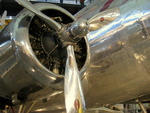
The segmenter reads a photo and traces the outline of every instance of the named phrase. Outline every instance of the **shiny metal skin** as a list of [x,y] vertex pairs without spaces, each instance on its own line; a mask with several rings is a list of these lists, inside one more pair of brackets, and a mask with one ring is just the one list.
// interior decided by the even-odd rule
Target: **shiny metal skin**
[[[80,74],[82,79],[82,83],[85,96],[85,100],[87,108],[98,107],[104,104],[111,104],[120,103],[140,98],[142,102],[142,97],[150,95],[150,90],[148,86],[150,85],[150,70],[149,72],[150,64],[149,66],[150,53],[150,4],[149,0],[105,0],[101,1],[97,0],[90,5],[86,7],[74,16],[78,19],[83,18],[89,21],[97,21],[99,17],[101,18],[101,14],[103,15],[104,21],[100,21],[98,28],[94,28],[86,37],[88,46],[87,47],[88,54],[86,62],[82,69],[80,70]],[[19,92],[22,88],[27,87],[31,87],[35,86],[42,87],[46,87],[40,92],[38,92],[39,96],[50,96],[53,100],[48,101],[47,105],[37,104],[33,109],[33,111],[42,111],[60,109],[64,109],[64,95],[62,94],[62,90],[54,90],[63,88],[63,82],[56,84],[52,83],[58,78],[63,78],[63,76],[54,74],[50,72],[38,62],[28,45],[28,23],[32,18],[34,14],[28,12],[28,11],[24,11],[17,16],[17,17],[11,24],[2,31],[0,40],[1,44],[0,43],[1,54],[0,58],[5,60],[1,60],[0,69],[1,74],[0,85],[0,94],[4,96],[15,94],[15,92]],[[35,95],[29,96],[31,101]],[[116,16],[109,15],[110,14],[116,14]],[[105,22],[105,15],[107,15]],[[48,88],[49,92],[46,92]],[[59,94],[59,96],[53,96]],[[13,29],[14,25],[16,27]],[[147,98],[148,101],[150,98]]]
[[120,10],[119,9],[115,7],[116,8],[112,8],[99,13],[95,15],[91,18],[88,20],[89,26],[90,26],[89,31],[95,31],[102,28],[107,25],[107,24],[112,22],[117,19],[120,14]]
[[[150,2],[147,0],[122,0],[119,2],[115,0],[114,1],[107,10],[109,10],[114,7],[118,8],[120,15],[116,19],[105,24],[105,26],[98,30],[90,32],[87,36],[90,43],[90,70],[88,71],[86,76],[88,80],[88,85],[89,93],[85,96],[87,107],[99,107],[101,104],[112,103],[110,104],[124,102],[131,99],[134,99],[150,94],[149,85],[150,85],[149,58],[149,34],[149,30],[150,22],[149,24],[150,16],[150,8],[149,6]],[[90,14],[91,18],[93,14],[94,17],[94,11],[84,18],[88,19]],[[76,15],[77,19],[82,15]],[[99,10],[100,12],[101,6]],[[97,9],[94,10],[97,11]]]

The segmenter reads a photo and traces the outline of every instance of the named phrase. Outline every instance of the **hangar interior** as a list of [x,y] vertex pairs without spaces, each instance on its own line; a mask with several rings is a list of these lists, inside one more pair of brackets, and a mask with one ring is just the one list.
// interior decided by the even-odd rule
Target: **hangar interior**
[[[85,6],[91,3],[93,0],[88,1],[90,0],[81,0],[82,1],[84,1],[84,5],[83,3],[81,6],[80,0],[30,0],[33,2],[31,3],[53,3],[60,6],[64,8],[73,14],[77,13],[77,12],[83,8]],[[1,0],[0,3],[0,15],[2,15],[5,10],[7,10],[8,16],[14,16],[18,14],[23,7],[18,4],[13,0]]]

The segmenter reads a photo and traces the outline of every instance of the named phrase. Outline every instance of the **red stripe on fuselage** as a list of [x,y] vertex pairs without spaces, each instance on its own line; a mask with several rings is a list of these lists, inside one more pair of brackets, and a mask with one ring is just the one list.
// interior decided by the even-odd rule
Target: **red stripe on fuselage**
[[109,9],[110,4],[115,0],[108,0],[100,10],[100,12],[101,12],[107,9],[108,7]]

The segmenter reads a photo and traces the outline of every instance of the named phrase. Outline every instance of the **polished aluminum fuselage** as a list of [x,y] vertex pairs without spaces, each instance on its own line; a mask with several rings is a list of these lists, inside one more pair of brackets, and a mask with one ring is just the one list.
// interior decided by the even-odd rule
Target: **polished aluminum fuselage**
[[[150,17],[150,2],[147,0],[105,0],[100,2],[99,1],[95,1],[90,5],[86,7],[77,14],[75,16],[77,19],[84,18],[90,21],[96,18],[91,18],[97,15],[99,19],[108,15],[98,30],[89,32],[86,37],[87,43],[88,53],[86,62],[80,73],[83,80],[83,86],[85,97],[87,107],[97,107],[103,104],[110,104],[123,102],[141,97],[142,96],[150,94],[150,90],[148,86],[150,85]],[[28,35],[28,31],[29,25],[34,15],[26,11],[24,14],[20,13],[14,21],[7,27],[2,31],[0,41],[1,41],[0,50],[0,60],[1,64],[0,65],[0,72],[1,76],[0,81],[0,93],[2,96],[9,97],[14,94],[20,92],[25,88],[31,87],[31,89],[42,88],[45,93],[40,92],[34,95],[34,93],[29,96],[29,100],[35,99],[43,96],[48,97],[53,97],[49,102],[53,107],[53,109],[63,108],[61,103],[64,103],[64,99],[60,100],[63,96],[62,92],[63,84],[63,80],[59,83],[54,83],[57,78],[63,78],[63,76],[54,74],[48,70],[38,62],[29,45]],[[117,12],[113,14],[111,12]],[[116,14],[118,16],[113,16]],[[110,13],[111,15],[107,14]]]
[[[135,99],[144,95],[150,93],[149,85],[150,85],[150,56],[150,49],[149,45],[150,41],[150,6],[149,8],[150,2],[147,0],[123,0],[119,1],[115,0],[114,2],[114,6],[109,6],[108,10],[112,9],[116,6],[120,11],[120,15],[112,22],[106,22],[104,26],[98,30],[91,32],[87,35],[90,45],[90,68],[87,73],[86,77],[88,81],[88,93],[86,97],[87,107],[95,106],[99,106],[102,104],[123,102],[131,99]],[[100,6],[98,11],[96,7],[95,12],[100,11],[101,7]],[[84,17],[89,19],[88,15]]]

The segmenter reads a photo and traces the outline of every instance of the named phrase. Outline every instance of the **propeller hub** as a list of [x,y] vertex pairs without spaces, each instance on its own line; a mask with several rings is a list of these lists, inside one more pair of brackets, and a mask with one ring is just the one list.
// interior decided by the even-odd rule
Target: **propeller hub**
[[87,21],[88,20],[83,19],[79,19],[81,20],[78,20],[70,24],[64,25],[63,24],[61,30],[57,32],[62,44],[65,46],[72,45],[73,45],[77,42],[81,40],[82,38],[88,34],[89,30],[89,25]]

